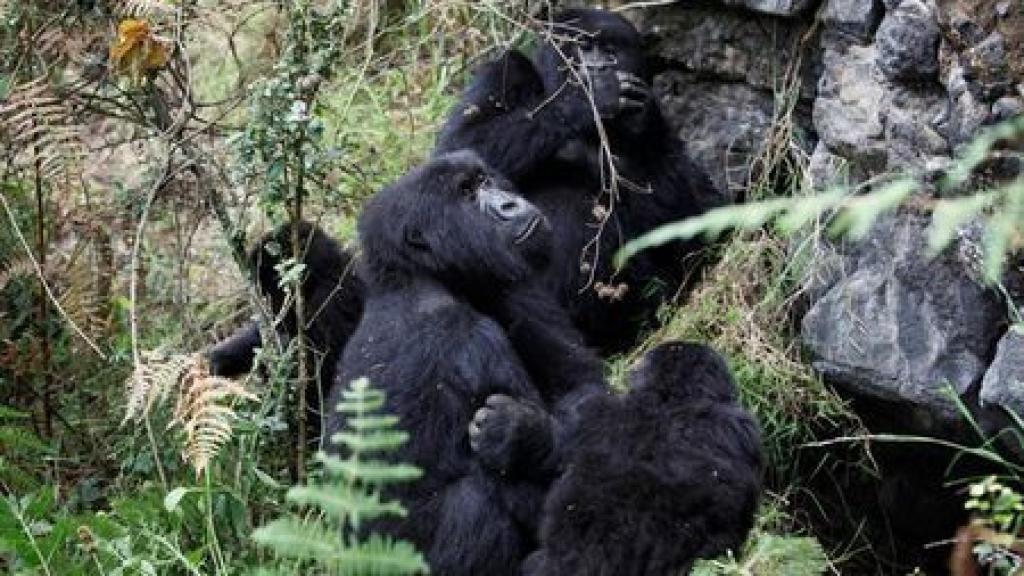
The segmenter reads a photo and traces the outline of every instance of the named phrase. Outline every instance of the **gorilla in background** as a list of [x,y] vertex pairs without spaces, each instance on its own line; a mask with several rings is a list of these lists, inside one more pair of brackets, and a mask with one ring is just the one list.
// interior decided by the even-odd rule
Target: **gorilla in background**
[[[306,395],[311,411],[308,421],[313,425],[312,439],[318,436],[320,417],[320,399],[326,398],[334,379],[336,365],[346,342],[358,323],[362,311],[364,286],[355,273],[353,258],[320,228],[305,222],[300,224],[298,236],[303,243],[301,252],[306,269],[301,284],[306,306],[307,337],[311,350],[311,366],[319,367],[318,379],[308,385]],[[294,338],[298,334],[294,307],[280,284],[278,265],[292,256],[291,226],[286,224],[265,235],[249,254],[250,264],[255,273],[258,290],[268,298],[271,311],[278,317],[287,308],[278,328],[287,339]],[[231,377],[248,373],[253,367],[255,351],[262,343],[258,323],[249,321],[229,337],[213,346],[207,354],[212,374]]]
[[630,375],[632,389],[623,397],[598,397],[584,406],[565,473],[554,484],[545,503],[539,551],[531,555],[524,565],[523,576],[665,576],[688,573],[695,559],[716,557],[731,549],[738,552],[752,526],[761,487],[763,460],[759,429],[753,418],[737,404],[737,390],[723,359],[711,349],[694,343],[665,343],[646,354],[638,367]]
[[[589,343],[606,353],[620,352],[634,343],[640,327],[652,318],[659,304],[672,297],[694,269],[702,245],[699,241],[675,242],[640,254],[616,274],[611,258],[623,243],[663,224],[693,216],[725,202],[704,171],[685,154],[684,145],[669,128],[651,92],[639,35],[629,22],[610,12],[580,9],[561,12],[550,23],[534,62],[514,49],[481,68],[449,118],[438,139],[436,154],[466,148],[476,151],[489,165],[507,177],[546,215],[554,230],[552,261],[544,281],[558,295]],[[609,164],[601,143],[602,126],[614,160]],[[609,177],[613,165],[617,176],[613,187]]]
[[[536,547],[536,530],[544,495],[556,474],[576,408],[582,399],[605,393],[599,359],[586,349],[549,291],[535,288],[536,272],[550,258],[550,227],[539,210],[515,193],[513,186],[469,151],[435,158],[375,195],[365,207],[358,226],[363,253],[359,271],[366,284],[363,316],[341,359],[330,402],[333,406],[347,383],[364,375],[387,396],[387,407],[412,438],[397,456],[424,469],[424,476],[414,484],[388,489],[409,509],[407,519],[381,521],[370,527],[413,542],[424,552],[434,573],[454,576],[518,574],[522,560]],[[330,413],[325,432],[328,437],[344,427],[344,415]],[[468,434],[474,413],[487,402],[487,409]],[[533,372],[524,366],[524,360],[539,366]]]

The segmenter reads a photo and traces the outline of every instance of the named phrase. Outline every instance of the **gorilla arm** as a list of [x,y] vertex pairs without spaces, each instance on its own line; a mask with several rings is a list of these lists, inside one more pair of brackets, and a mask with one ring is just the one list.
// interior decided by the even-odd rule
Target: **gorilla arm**
[[578,129],[558,108],[558,97],[549,97],[545,92],[542,80],[532,62],[523,54],[515,50],[509,50],[496,60],[482,66],[444,127],[438,139],[435,155],[467,148],[475,151],[492,167],[513,181],[517,181],[554,155]]
[[234,377],[251,371],[255,357],[255,349],[261,346],[262,342],[258,324],[254,322],[249,322],[240,328],[230,336],[214,345],[207,354],[211,374],[224,377]]
[[515,453],[537,476],[553,478],[561,470],[566,451],[578,425],[580,409],[591,398],[609,393],[604,381],[601,360],[582,341],[565,310],[546,289],[536,284],[507,292],[496,306],[495,318],[503,327],[512,346],[544,400],[544,406],[503,395],[492,395],[476,413],[470,427],[471,444],[478,453],[483,451]]

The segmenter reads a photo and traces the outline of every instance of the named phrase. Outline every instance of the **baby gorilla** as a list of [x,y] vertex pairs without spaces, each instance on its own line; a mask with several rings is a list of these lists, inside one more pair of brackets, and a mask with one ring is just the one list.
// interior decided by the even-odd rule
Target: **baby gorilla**
[[713,557],[730,550],[738,551],[751,529],[761,486],[763,459],[758,427],[753,418],[737,404],[737,390],[723,359],[708,347],[686,343],[666,343],[652,350],[631,374],[632,390],[623,397],[598,396],[583,407],[579,432],[565,473],[553,486],[546,500],[541,532],[542,547],[525,562],[523,576],[663,576],[688,573],[696,559]]
[[[359,223],[362,256],[360,274],[366,284],[364,313],[342,356],[329,405],[336,405],[347,382],[365,376],[387,395],[387,411],[396,415],[412,439],[397,456],[422,468],[425,475],[415,483],[393,489],[388,495],[400,499],[410,512],[406,518],[369,527],[411,541],[425,553],[433,573],[454,576],[518,574],[521,562],[536,546],[536,524],[553,469],[555,421],[541,407],[546,403],[528,370],[513,345],[516,338],[534,340],[560,359],[539,364],[567,366],[562,350],[573,350],[574,343],[538,323],[523,322],[508,332],[497,318],[521,313],[530,318],[551,318],[546,313],[529,310],[532,302],[542,302],[546,290],[509,295],[531,280],[550,252],[550,228],[538,209],[514,193],[511,185],[470,152],[460,152],[436,158],[375,195],[365,207]],[[474,411],[494,394],[521,399],[527,408],[507,414],[508,439],[490,434],[472,450],[467,432]],[[344,426],[343,417],[335,413],[327,418],[327,438]],[[511,445],[530,447],[507,456]],[[568,325],[568,320],[551,319],[554,326]]]

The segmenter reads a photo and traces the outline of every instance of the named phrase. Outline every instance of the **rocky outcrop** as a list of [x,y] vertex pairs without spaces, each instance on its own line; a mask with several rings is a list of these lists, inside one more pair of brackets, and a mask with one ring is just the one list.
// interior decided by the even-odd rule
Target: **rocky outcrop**
[[1005,310],[996,294],[980,286],[951,249],[933,261],[922,257],[926,250],[926,219],[910,214],[885,219],[878,223],[866,239],[851,246],[844,258],[846,272],[810,309],[801,322],[804,341],[815,358],[814,365],[829,381],[841,383],[852,393],[913,405],[931,416],[922,422],[909,423],[916,430],[927,431],[937,418],[939,425],[956,421],[962,417],[955,395],[965,395],[986,373],[989,354],[1002,329]]
[[995,357],[984,376],[981,386],[980,398],[982,403],[1011,411],[1017,416],[1024,418],[1024,414],[1021,410],[1024,405],[1024,332],[1016,328],[1008,331],[998,343]]
[[[757,12],[704,5],[691,8],[644,11],[637,16],[655,59],[666,70],[656,77],[654,88],[672,122],[689,144],[691,153],[709,169],[713,179],[719,187],[737,194],[745,188],[751,162],[761,149],[775,118],[778,88],[789,64],[796,62],[800,69],[797,75],[799,96],[794,119],[800,132],[809,135],[813,132],[809,113],[815,91],[816,75],[813,70],[817,63],[813,57],[801,58],[801,37],[806,31],[805,21],[778,17],[779,13],[793,14],[801,11],[784,12],[782,6],[806,6],[808,2],[772,2],[752,0],[731,5],[760,5]],[[800,143],[811,151],[812,141],[808,138]]]
[[[843,182],[859,183],[882,173],[910,172],[933,177],[949,166],[957,154],[984,126],[1018,115],[1024,110],[1024,4],[994,0],[824,0],[816,2],[740,0],[718,0],[642,11],[639,21],[661,70],[654,85],[669,117],[698,159],[711,168],[715,181],[738,192],[745,186],[751,161],[768,141],[779,137],[779,118],[793,121],[787,133],[809,158],[809,172],[816,188]],[[915,408],[904,432],[937,434],[962,417],[962,406],[972,407],[981,420],[1005,408],[1024,413],[1024,387],[1016,385],[1024,363],[1024,338],[1006,330],[1011,323],[1003,295],[982,285],[967,255],[980,251],[977,231],[962,234],[960,240],[935,259],[926,255],[926,219],[909,210],[882,220],[863,241],[832,244],[802,321],[802,336],[813,363],[828,381],[850,396]],[[780,115],[784,105],[794,103],[791,113]]]

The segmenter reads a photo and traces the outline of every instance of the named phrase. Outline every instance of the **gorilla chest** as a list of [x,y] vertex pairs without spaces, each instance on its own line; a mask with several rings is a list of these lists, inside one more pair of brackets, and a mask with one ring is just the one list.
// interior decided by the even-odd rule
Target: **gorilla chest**
[[548,219],[554,232],[553,249],[548,275],[559,288],[575,290],[595,280],[599,280],[610,274],[611,257],[624,242],[621,207],[609,202],[609,195],[601,193],[601,184],[583,174],[573,181],[569,173],[555,182],[526,188],[528,198],[540,208]]

